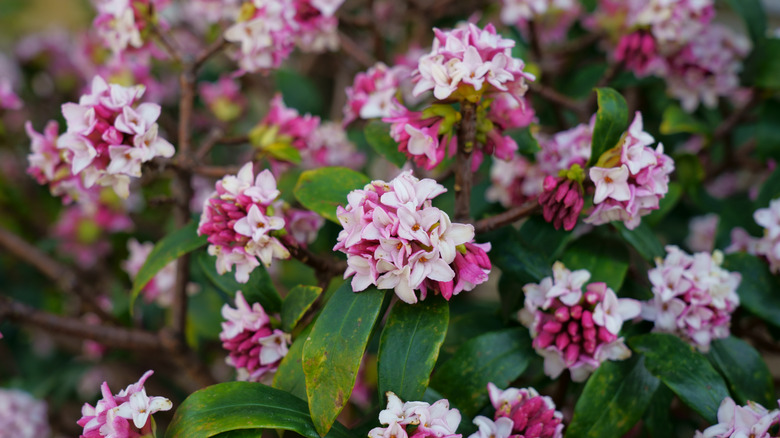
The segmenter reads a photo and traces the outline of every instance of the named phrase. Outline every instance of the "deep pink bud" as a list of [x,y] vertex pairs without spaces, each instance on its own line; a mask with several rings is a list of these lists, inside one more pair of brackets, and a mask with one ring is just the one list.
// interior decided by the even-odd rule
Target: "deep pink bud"
[[565,322],[569,320],[570,316],[568,308],[564,307],[559,307],[559,308],[555,310],[554,314],[556,319],[560,322]]

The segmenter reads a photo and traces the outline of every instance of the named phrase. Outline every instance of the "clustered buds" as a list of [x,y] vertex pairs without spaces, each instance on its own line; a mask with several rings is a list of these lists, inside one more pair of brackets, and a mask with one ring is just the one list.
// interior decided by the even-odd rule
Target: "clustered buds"
[[741,274],[727,271],[720,267],[723,261],[723,254],[717,250],[713,253],[700,252],[691,256],[675,246],[666,246],[667,254],[665,260],[657,259],[655,268],[648,272],[654,298],[642,304],[642,317],[655,323],[654,331],[674,333],[703,352],[708,352],[712,339],[728,338],[731,315],[740,303],[736,291],[741,279]]
[[775,431],[780,421],[780,409],[768,410],[756,402],[748,401],[746,406],[738,406],[732,398],[728,397],[721,402],[717,414],[718,424],[709,427],[702,432],[696,430],[694,438],[739,438],[743,437],[758,438],[771,438],[776,435],[771,428]]
[[641,113],[637,112],[635,118],[617,146],[605,152],[598,160],[595,166],[589,169],[589,175],[596,187],[593,202],[595,207],[584,222],[599,225],[614,221],[623,221],[627,228],[632,229],[639,225],[641,217],[659,208],[659,202],[668,192],[669,175],[674,169],[674,163],[670,156],[663,154],[663,145],[659,144],[655,150],[649,147],[655,139],[643,129]]
[[84,428],[83,434],[79,438],[99,438],[103,437],[120,438],[139,438],[153,435],[153,421],[150,421],[150,416],[159,411],[169,411],[172,407],[171,401],[163,397],[148,397],[144,386],[145,381],[154,373],[150,370],[145,373],[137,383],[132,384],[114,396],[107,383],[103,382],[101,389],[103,398],[93,406],[86,404],[82,407],[82,418],[76,423]]
[[543,216],[546,221],[552,223],[556,229],[563,228],[568,231],[572,230],[576,224],[584,204],[582,181],[584,180],[584,173],[581,167],[575,163],[569,171],[561,171],[560,176],[556,178],[548,175],[544,181],[543,187],[544,191],[539,197],[539,203],[543,208]]
[[[126,87],[115,84],[109,84],[99,75],[93,79],[90,93],[81,96],[79,104],[67,103],[62,105],[63,115],[67,122],[67,132],[57,139],[57,148],[65,151],[64,160],[71,165],[72,174],[81,176],[85,187],[90,189],[94,184],[113,187],[117,194],[125,199],[129,194],[130,177],[141,177],[141,164],[159,156],[170,157],[174,155],[174,147],[167,141],[159,137],[157,121],[162,107],[152,103],[137,103],[146,89],[142,86]],[[60,160],[51,155],[50,160]]]
[[275,214],[278,207],[273,205],[279,195],[274,177],[269,170],[265,170],[254,177],[252,162],[244,164],[237,175],[227,175],[216,183],[216,192],[205,201],[198,230],[198,235],[207,235],[209,244],[208,253],[217,256],[216,268],[219,274],[231,271],[236,266],[235,279],[241,283],[246,283],[252,270],[259,265],[258,258],[266,267],[270,265],[273,258],[284,259],[289,257],[289,252],[274,235],[285,227],[285,220]]
[[227,41],[240,43],[240,48],[237,54],[239,65],[244,72],[267,71],[278,67],[290,54],[296,45],[305,51],[320,52],[338,48],[337,20],[335,13],[344,0],[252,0],[243,3],[235,24],[226,30],[224,36]]
[[134,0],[130,1],[92,0],[98,12],[93,24],[98,36],[105,46],[109,48],[116,54],[120,54],[126,50],[143,48],[149,36],[152,23],[148,21],[158,19],[154,12],[166,6],[171,0]]
[[237,379],[243,381],[250,381],[257,382],[265,380],[276,371],[283,357],[287,354],[290,341],[290,335],[278,329],[272,329],[269,317],[264,310],[261,304],[255,303],[250,307],[242,293],[238,291],[235,298],[236,309],[227,304],[222,307],[222,315],[225,320],[222,324],[222,331],[219,336],[223,346],[230,354],[226,359],[227,364],[237,369]]
[[[144,297],[147,302],[155,301],[162,307],[167,307],[171,305],[173,301],[176,276],[176,267],[178,262],[174,260],[165,265],[144,287],[140,292]],[[139,271],[148,258],[154,247],[152,242],[139,243],[135,238],[128,240],[128,259],[122,263],[122,268],[133,281]]]
[[344,119],[343,124],[347,125],[358,118],[363,119],[381,118],[391,116],[391,110],[394,104],[394,100],[403,80],[411,77],[411,69],[402,65],[389,67],[380,61],[365,72],[360,72],[355,76],[353,85],[346,88],[347,101],[343,109]]
[[348,254],[348,268],[343,277],[353,276],[352,287],[355,293],[375,284],[379,289],[394,289],[399,298],[409,304],[419,301],[414,290],[421,289],[421,299],[425,299],[428,290],[440,292],[447,300],[464,290],[468,291],[487,280],[491,265],[486,253],[491,245],[473,243],[474,230],[472,225],[451,223],[448,215],[432,205],[431,200],[447,190],[432,179],[418,180],[407,170],[390,182],[373,181],[361,190],[354,190],[348,196],[348,205],[337,209],[338,218],[343,227],[334,249]]
[[767,208],[758,209],[754,212],[753,217],[757,224],[764,228],[764,233],[762,237],[758,238],[752,237],[743,228],[736,228],[731,232],[732,244],[725,252],[742,251],[763,257],[768,261],[771,272],[775,274],[780,273],[780,198],[773,199]]
[[640,313],[640,303],[632,299],[618,299],[614,291],[601,281],[588,284],[584,294],[582,288],[591,276],[587,270],[569,271],[560,261],[553,264],[553,277],[546,277],[538,284],[528,284],[523,287],[525,294],[525,307],[520,312],[520,319],[530,330],[536,352],[544,358],[544,370],[546,375],[555,378],[568,368],[574,381],[584,381],[604,360],[621,360],[630,357],[630,351],[618,335],[624,320],[633,318]]
[[[386,395],[388,399],[387,407],[379,413],[379,421],[387,427],[376,427],[368,433],[369,438],[462,438],[456,432],[461,420],[461,413],[456,409],[450,409],[448,400],[444,399],[439,400],[432,404],[420,401],[414,401],[402,402],[400,398],[392,392],[388,391]],[[408,427],[416,427],[410,437]]]
[[494,420],[481,416],[474,417],[474,422],[479,428],[478,432],[473,434],[468,438],[507,438],[511,437],[562,438],[563,416],[561,412],[556,410],[556,406],[550,397],[542,396],[533,388],[521,389],[515,388],[499,389],[492,383],[488,383],[488,390],[491,403],[496,410]]
[[19,390],[9,389],[0,389],[0,430],[5,436],[17,438],[38,438],[51,436],[51,431],[48,423],[46,402],[37,400],[27,393]]

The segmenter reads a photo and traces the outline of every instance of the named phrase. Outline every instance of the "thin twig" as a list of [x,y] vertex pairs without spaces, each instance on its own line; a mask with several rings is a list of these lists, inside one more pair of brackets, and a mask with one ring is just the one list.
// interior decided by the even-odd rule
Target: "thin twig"
[[8,252],[33,266],[49,278],[57,282],[60,287],[64,290],[71,290],[74,286],[76,282],[76,277],[74,273],[51,257],[0,225],[0,246],[5,247]]
[[238,166],[204,166],[196,166],[192,168],[192,172],[199,175],[214,178],[220,178],[226,175],[231,174],[237,174],[241,167]]
[[346,261],[322,257],[313,253],[306,248],[302,246],[291,236],[287,235],[280,238],[282,243],[289,251],[292,257],[297,259],[307,265],[313,268],[317,273],[330,278],[337,275],[341,275],[347,268]]
[[502,213],[477,221],[474,225],[475,233],[478,234],[485,233],[510,224],[536,213],[541,208],[536,200],[533,200],[521,206],[515,207]]
[[455,220],[459,222],[470,222],[470,216],[471,190],[472,186],[471,153],[475,146],[476,128],[476,105],[471,102],[465,101],[461,103],[461,118],[458,135],[458,147],[456,156],[455,171],[455,183],[454,187],[455,197],[455,207],[454,212]]

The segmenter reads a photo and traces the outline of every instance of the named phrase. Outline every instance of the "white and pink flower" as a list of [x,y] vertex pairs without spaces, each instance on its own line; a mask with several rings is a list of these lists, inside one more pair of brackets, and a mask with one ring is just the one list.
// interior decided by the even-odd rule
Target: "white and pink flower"
[[51,430],[48,422],[46,402],[34,398],[29,394],[20,390],[0,388],[0,428],[6,436],[18,438],[38,438],[51,436]]
[[495,409],[494,421],[482,416],[477,416],[473,422],[479,427],[479,431],[468,438],[506,438],[513,436],[556,438],[562,438],[563,422],[563,414],[557,410],[555,404],[549,396],[542,396],[533,388],[509,388],[500,391],[493,383],[488,383],[488,391],[491,403]]
[[740,437],[763,438],[770,438],[774,435],[769,431],[780,423],[780,409],[768,410],[759,404],[751,401],[744,406],[738,406],[732,398],[728,397],[721,402],[717,414],[718,423],[704,430],[704,432],[696,431],[694,438],[736,438]]
[[[456,432],[461,420],[461,413],[456,409],[450,409],[448,400],[444,399],[439,400],[432,404],[420,401],[403,402],[399,397],[389,390],[386,394],[388,401],[387,407],[379,413],[380,423],[386,426],[372,429],[368,434],[369,438],[461,438]],[[416,427],[410,437],[407,427],[411,425]]]

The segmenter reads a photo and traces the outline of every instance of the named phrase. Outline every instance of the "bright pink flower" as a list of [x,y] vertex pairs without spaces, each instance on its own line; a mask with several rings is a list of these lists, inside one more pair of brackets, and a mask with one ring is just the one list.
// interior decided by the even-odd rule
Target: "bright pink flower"
[[266,381],[276,370],[283,357],[287,354],[290,341],[290,335],[280,330],[271,328],[269,318],[260,304],[254,302],[251,308],[242,293],[238,291],[235,298],[236,309],[227,304],[222,307],[222,314],[226,321],[222,323],[222,332],[220,336],[223,346],[229,353],[226,362],[237,369],[238,375],[238,380],[259,382]]
[[356,146],[349,140],[345,131],[340,124],[332,122],[325,122],[316,127],[307,140],[305,149],[301,151],[302,159],[302,166],[310,168],[315,168],[325,166],[341,166],[359,170],[366,163],[366,155],[358,151]]
[[771,438],[773,434],[769,431],[780,423],[780,410],[777,409],[770,411],[757,403],[749,401],[746,406],[737,406],[733,399],[727,397],[721,403],[717,413],[718,424],[709,427],[702,432],[696,431],[694,438],[736,438],[740,437],[763,438]]
[[556,229],[563,228],[568,231],[572,230],[576,224],[580,213],[584,205],[583,190],[581,183],[576,180],[569,179],[565,177],[554,178],[551,176],[547,176],[544,181],[544,192],[539,197],[539,202],[543,207],[543,216],[546,221],[552,223]]
[[20,390],[10,389],[0,389],[0,428],[6,436],[18,438],[36,438],[52,436],[47,415],[47,405],[45,401],[37,400],[27,393]]
[[113,396],[106,381],[102,383],[101,390],[103,398],[97,402],[95,406],[85,404],[82,409],[82,418],[76,423],[84,428],[81,438],[139,438],[152,435],[152,422],[148,421],[150,415],[160,411],[169,411],[172,407],[172,403],[164,397],[147,397],[144,385],[145,381],[154,373],[150,370],[145,373],[138,382],[131,385]]
[[657,266],[648,272],[654,296],[652,300],[642,303],[642,318],[655,322],[654,331],[672,333],[677,335],[703,352],[708,352],[711,340],[728,337],[731,315],[740,303],[736,291],[741,279],[740,274],[727,271],[720,267],[724,257],[720,251],[716,251],[712,254],[705,252],[689,255],[675,246],[666,246],[667,255],[664,260],[657,260]]
[[352,276],[352,287],[356,293],[373,284],[380,289],[394,289],[399,298],[408,303],[417,303],[416,289],[421,290],[421,299],[425,299],[428,290],[441,293],[447,300],[464,290],[470,290],[487,279],[491,264],[485,252],[490,246],[473,244],[474,231],[471,225],[453,224],[446,213],[432,206],[431,199],[445,191],[443,187],[430,179],[417,180],[408,170],[390,182],[374,181],[361,190],[352,191],[348,197],[348,205],[337,209],[338,218],[344,228],[340,233],[334,249],[348,254],[345,278]]
[[[555,404],[550,397],[542,396],[533,388],[522,389],[510,388],[503,390],[498,389],[493,383],[488,383],[488,390],[491,403],[496,410],[494,418],[497,430],[510,426],[511,436],[535,437],[544,438],[562,438],[563,416],[561,412],[556,410]],[[491,437],[483,432],[483,425],[490,427],[490,420],[485,417],[480,416],[475,418],[474,423],[480,425],[480,431],[468,438],[488,438]]]
[[584,294],[581,288],[591,275],[585,270],[570,272],[560,261],[553,265],[554,279],[546,278],[539,284],[528,284],[523,288],[526,295],[524,308],[520,312],[520,320],[530,329],[535,351],[543,357],[545,374],[555,379],[568,367],[573,381],[584,381],[604,360],[621,360],[630,356],[630,351],[618,335],[623,321],[637,316],[640,311],[640,303],[631,299],[618,299],[613,291],[603,283],[589,283]]
[[618,43],[615,53],[615,57],[617,61],[624,63],[626,67],[640,77],[651,75],[662,76],[668,72],[668,67],[666,58],[659,53],[654,37],[647,32],[641,31],[623,36]]
[[343,109],[345,126],[357,119],[366,119],[390,117],[394,98],[397,93],[402,82],[411,78],[411,69],[402,65],[391,67],[379,62],[366,71],[357,74],[352,85],[346,88],[347,101]]
[[289,252],[274,235],[285,226],[284,218],[275,215],[281,205],[273,205],[279,194],[274,177],[268,169],[254,177],[251,162],[244,165],[236,176],[227,175],[216,184],[216,191],[205,202],[198,230],[198,235],[208,235],[209,253],[217,256],[217,270],[221,275],[231,270],[236,265],[236,280],[241,283],[246,283],[252,270],[259,265],[258,258],[267,268],[271,263],[273,258],[284,259],[289,258]]

